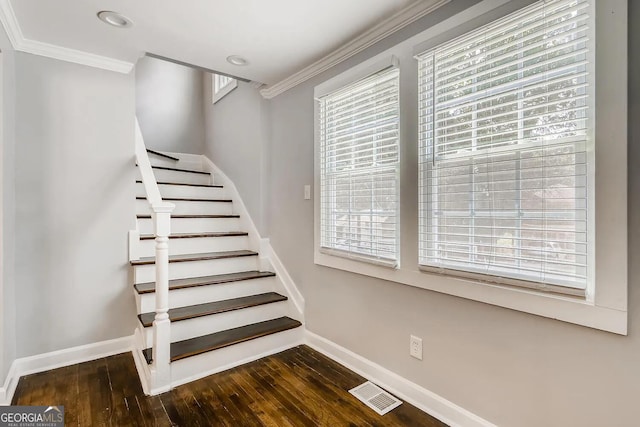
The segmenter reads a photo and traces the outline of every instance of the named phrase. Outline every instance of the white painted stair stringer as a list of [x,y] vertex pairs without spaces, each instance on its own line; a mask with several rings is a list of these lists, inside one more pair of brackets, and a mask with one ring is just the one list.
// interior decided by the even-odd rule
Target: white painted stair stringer
[[261,238],[259,233],[245,206],[235,185],[222,170],[215,165],[211,160],[202,155],[203,163],[203,170],[211,172],[217,184],[223,185],[228,195],[233,201],[234,212],[240,215],[242,229],[249,232],[250,246],[259,252],[259,262],[261,270],[273,271],[281,284],[284,295],[287,295],[296,308],[300,320],[303,324],[305,305],[304,297],[295,284],[288,272],[272,247],[268,238]]

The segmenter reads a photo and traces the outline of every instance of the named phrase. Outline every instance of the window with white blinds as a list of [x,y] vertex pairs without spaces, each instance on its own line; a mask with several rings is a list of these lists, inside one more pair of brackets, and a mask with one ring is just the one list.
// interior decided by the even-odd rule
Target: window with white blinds
[[212,74],[212,93],[213,103],[215,103],[221,99],[237,87],[237,80],[232,77],[224,75],[216,74]]
[[478,275],[494,281],[544,287],[580,294],[586,288],[592,255],[593,230],[590,222],[593,203],[593,180],[592,147],[594,98],[593,93],[593,29],[590,23],[591,6],[584,0],[548,0],[539,2],[419,55],[419,157],[420,189],[419,263],[426,268],[453,274]]
[[397,262],[398,244],[399,103],[399,68],[391,67],[328,94],[319,99],[320,185],[320,251],[339,255],[358,258],[385,265],[395,266]]

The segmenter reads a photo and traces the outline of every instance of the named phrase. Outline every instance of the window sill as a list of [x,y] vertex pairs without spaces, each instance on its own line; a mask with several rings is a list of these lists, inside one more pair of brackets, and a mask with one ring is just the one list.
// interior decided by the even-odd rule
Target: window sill
[[417,266],[413,269],[403,268],[395,269],[322,253],[316,248],[315,257],[315,264],[420,288],[532,314],[623,335],[627,335],[627,311],[601,305],[580,297],[575,297],[503,285],[482,282],[475,280],[422,271]]
[[319,251],[321,254],[344,259],[357,262],[367,263],[372,265],[386,268],[390,269],[394,269],[398,267],[398,262],[394,260],[384,259],[378,259],[362,255],[355,254],[350,252],[327,248],[320,248]]

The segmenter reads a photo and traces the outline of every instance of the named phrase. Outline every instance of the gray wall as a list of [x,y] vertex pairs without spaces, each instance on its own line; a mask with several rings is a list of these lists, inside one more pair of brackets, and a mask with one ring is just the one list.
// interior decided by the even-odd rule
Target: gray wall
[[0,381],[4,379],[16,355],[16,320],[14,266],[15,224],[15,184],[14,180],[15,160],[15,74],[14,53],[10,43],[2,27],[0,27],[0,45],[2,68],[1,97],[2,101],[0,123],[2,133],[0,147],[0,163],[1,167],[0,180],[0,216],[1,220],[0,233],[1,244],[0,255],[0,305],[2,312],[0,316],[0,344],[2,349],[0,353]]
[[135,176],[134,143],[135,77],[16,52],[16,142],[15,165],[16,207],[16,282],[17,358],[130,335],[136,326],[135,303],[131,293],[127,251],[127,232],[134,227]]
[[[267,108],[272,124],[266,135],[270,141],[268,174],[269,236],[276,251],[306,299],[306,320],[308,329],[393,371],[496,424],[507,426],[634,426],[640,414],[637,398],[640,393],[640,335],[638,331],[640,324],[640,262],[640,169],[634,166],[640,159],[640,124],[635,119],[640,113],[640,78],[632,73],[630,122],[629,255],[629,333],[627,337],[438,293],[315,265],[313,261],[313,203],[302,199],[302,185],[313,182],[313,88],[318,84],[432,25],[454,10],[476,2],[460,0],[449,4],[433,15],[422,19],[350,60],[271,100]],[[417,209],[415,175],[416,168],[403,175],[403,212]],[[424,344],[424,361],[418,361],[408,356],[408,339],[410,334],[422,336]],[[631,27],[632,71],[640,67],[640,31]],[[243,117],[245,111],[258,108],[257,101],[226,112],[231,117]],[[242,168],[243,158],[224,167],[251,176],[255,172]],[[403,147],[403,158],[416,158],[416,145],[408,144]],[[640,5],[631,3],[631,23],[640,20]],[[410,228],[418,229],[414,214],[409,226],[403,230],[403,236],[410,237]]]
[[211,74],[204,74],[205,102],[204,106],[206,127],[205,155],[223,171],[235,184],[249,213],[262,236],[267,234],[267,212],[265,195],[268,187],[268,164],[269,142],[268,137],[270,121],[268,115],[268,102],[263,99],[256,88],[247,83],[238,82],[238,87],[215,104],[212,103]]
[[138,62],[135,69],[136,83],[136,112],[147,148],[163,151],[203,154],[204,144],[203,87],[201,71],[148,57],[143,57]]

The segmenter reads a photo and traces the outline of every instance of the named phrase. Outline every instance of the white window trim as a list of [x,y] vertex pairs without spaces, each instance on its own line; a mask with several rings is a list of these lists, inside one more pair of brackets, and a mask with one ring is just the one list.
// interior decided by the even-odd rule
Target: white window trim
[[[418,263],[417,234],[417,165],[403,160],[407,151],[405,144],[417,144],[417,88],[417,68],[413,55],[426,50],[425,46],[434,45],[501,17],[517,9],[506,0],[485,0],[407,40],[350,70],[354,73],[394,54],[400,59],[401,75],[400,87],[401,111],[401,182],[400,199],[404,200],[400,224],[401,235],[400,268],[392,269],[354,260],[324,254],[319,251],[319,192],[315,192],[315,242],[314,259],[317,264],[451,295],[623,335],[627,335],[627,238],[627,0],[595,1],[597,42],[596,63],[596,116],[595,133],[596,141],[606,141],[606,149],[596,149],[595,158],[596,170],[605,172],[596,174],[595,193],[596,214],[595,241],[596,264],[595,289],[586,299],[517,287],[481,282],[472,278],[454,277],[420,270]],[[319,188],[319,158],[315,155],[315,186]],[[316,124],[316,154],[319,148],[317,134],[317,119]],[[341,75],[327,82],[341,78],[346,79],[349,75]],[[402,196],[415,197],[412,201]]]
[[237,88],[238,84],[237,78],[232,80],[224,86],[217,91],[216,92],[215,78],[215,74],[211,74],[212,90],[212,103],[215,104],[235,89]]

